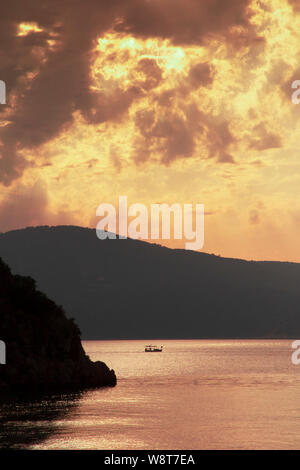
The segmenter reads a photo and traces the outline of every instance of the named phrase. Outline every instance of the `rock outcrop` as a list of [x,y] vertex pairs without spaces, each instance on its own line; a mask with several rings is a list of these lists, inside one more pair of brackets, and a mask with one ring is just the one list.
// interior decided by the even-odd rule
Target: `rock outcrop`
[[35,281],[31,278],[12,274],[8,266],[0,258],[0,340],[5,343],[6,353],[6,364],[0,364],[0,393],[23,392],[46,392],[71,390],[75,391],[87,388],[116,385],[116,377],[114,371],[109,369],[103,362],[92,362],[83,350],[80,338],[80,331],[73,319],[67,319],[63,309],[58,306],[45,295],[36,289]]

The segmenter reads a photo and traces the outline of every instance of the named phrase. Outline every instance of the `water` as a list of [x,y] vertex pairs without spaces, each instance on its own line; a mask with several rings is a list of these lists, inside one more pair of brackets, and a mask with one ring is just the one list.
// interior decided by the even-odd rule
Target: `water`
[[75,395],[54,396],[45,401],[14,405],[3,405],[0,409],[0,445],[18,448],[43,449],[184,449],[296,449],[300,447],[300,367],[291,363],[291,340],[163,340],[164,351],[160,353],[144,353],[144,341],[83,341],[84,348],[93,360],[103,360],[110,367],[115,369],[119,384],[114,388],[99,389]]

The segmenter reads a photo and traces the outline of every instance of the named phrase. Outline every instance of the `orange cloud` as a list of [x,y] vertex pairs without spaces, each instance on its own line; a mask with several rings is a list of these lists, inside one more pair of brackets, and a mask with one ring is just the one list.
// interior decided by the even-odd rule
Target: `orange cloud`
[[[104,200],[113,203],[117,195],[125,194],[134,202],[149,204],[158,200],[183,203],[204,203],[207,211],[215,213],[207,222],[206,250],[232,256],[296,259],[300,256],[297,243],[299,226],[296,218],[288,212],[291,206],[298,215],[299,159],[298,155],[299,109],[291,101],[291,79],[299,79],[299,37],[300,19],[296,2],[279,0],[193,0],[186,2],[179,0],[129,0],[72,2],[46,1],[42,4],[29,0],[25,5],[13,1],[3,9],[0,21],[0,38],[3,49],[0,78],[7,83],[8,105],[0,107],[0,218],[3,230],[20,225],[77,222],[87,226],[94,216],[96,207]],[[264,209],[256,205],[257,199],[263,201]],[[280,223],[275,220],[280,213]]]

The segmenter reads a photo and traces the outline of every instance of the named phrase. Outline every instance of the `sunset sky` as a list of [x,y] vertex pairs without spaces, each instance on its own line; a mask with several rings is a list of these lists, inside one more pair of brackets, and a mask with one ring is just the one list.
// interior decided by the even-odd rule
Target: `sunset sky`
[[[205,205],[205,252],[248,259],[300,261],[300,161],[299,157],[300,107],[291,101],[293,79],[300,79],[300,2],[296,0],[50,0],[12,0],[1,5],[0,32],[0,77],[7,85],[7,105],[0,105],[0,232],[35,225],[70,224],[95,227],[97,206],[104,201],[117,205],[119,195],[128,195],[128,203],[197,203]],[[184,242],[171,242],[167,246],[184,247]]]

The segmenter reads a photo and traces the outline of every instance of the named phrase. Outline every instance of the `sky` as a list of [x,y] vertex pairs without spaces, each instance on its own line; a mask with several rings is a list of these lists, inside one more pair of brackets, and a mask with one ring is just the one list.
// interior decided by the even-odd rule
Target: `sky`
[[[96,209],[102,203],[118,204],[119,195],[127,195],[129,203],[205,204],[205,242],[202,251],[228,257],[262,260],[300,261],[300,200],[298,194],[300,183],[299,143],[300,107],[292,102],[292,82],[300,77],[300,6],[297,0],[87,0],[26,0],[12,0],[1,6],[0,31],[0,79],[5,81],[7,89],[7,105],[0,105],[0,228],[2,232],[33,225],[77,225],[94,228],[97,222]],[[169,247],[184,247],[185,241],[163,241]]]

